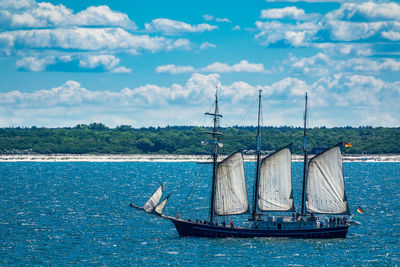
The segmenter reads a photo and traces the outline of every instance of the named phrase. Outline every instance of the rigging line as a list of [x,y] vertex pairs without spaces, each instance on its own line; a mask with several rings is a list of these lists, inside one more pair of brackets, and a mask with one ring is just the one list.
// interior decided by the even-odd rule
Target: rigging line
[[[202,127],[209,127],[205,125],[206,117],[206,115],[205,117],[203,113],[201,116],[201,119],[199,119],[199,125],[197,126]],[[211,104],[207,110],[207,113],[211,113],[212,112],[214,108],[214,104]]]
[[[203,165],[200,170],[196,178],[195,177],[195,181],[197,181],[197,183],[195,182],[193,186],[190,189],[186,197],[184,202],[182,204],[178,209],[178,211],[181,215],[182,213],[183,207],[185,207],[193,191],[193,190],[197,184],[199,180],[199,177],[204,173],[203,170],[205,167],[205,165]],[[180,187],[183,188],[183,185]]]
[[249,103],[244,113],[242,113],[242,114],[237,121],[237,123],[236,124],[232,124],[232,125],[236,125],[238,126],[242,125],[244,120],[248,117],[248,115],[251,111],[255,109],[256,106],[258,106],[258,99],[257,101],[253,101]]

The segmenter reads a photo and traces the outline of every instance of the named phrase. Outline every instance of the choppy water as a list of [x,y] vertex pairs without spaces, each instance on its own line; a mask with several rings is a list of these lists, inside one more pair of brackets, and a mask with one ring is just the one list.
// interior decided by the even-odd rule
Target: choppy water
[[[179,210],[183,217],[207,219],[208,212],[209,180],[210,166],[190,163],[15,163],[0,163],[0,265],[142,265],[229,266],[234,264],[242,266],[269,265],[298,266],[307,265],[340,266],[344,265],[395,266],[400,265],[400,163],[344,163],[344,169],[349,203],[353,214],[359,205],[365,209],[364,215],[358,215],[357,219],[363,225],[351,228],[346,239],[320,240],[295,240],[283,238],[225,239],[191,238],[179,238],[171,222],[128,208],[130,201],[142,205],[163,180],[167,183],[166,193],[173,193],[165,210],[166,214],[175,215]],[[295,163],[293,172],[294,178],[295,202],[299,199],[300,180],[302,172],[300,163]],[[250,183],[253,176],[252,163],[247,163],[246,170]]]

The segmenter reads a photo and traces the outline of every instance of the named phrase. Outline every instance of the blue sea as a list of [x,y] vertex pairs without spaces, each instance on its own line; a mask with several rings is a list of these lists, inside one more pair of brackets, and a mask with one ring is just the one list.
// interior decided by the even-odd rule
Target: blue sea
[[[365,210],[363,215],[357,215],[360,226],[350,228],[347,238],[326,240],[274,238],[236,239],[180,238],[171,222],[127,207],[132,202],[141,206],[163,181],[166,185],[165,193],[172,194],[163,213],[174,216],[179,212],[183,218],[206,219],[208,215],[210,171],[210,165],[192,163],[130,162],[87,163],[65,162],[1,162],[0,167],[0,266],[37,265],[41,266],[56,265],[191,266],[306,266],[310,265],[329,266],[400,266],[400,163],[344,163],[344,170],[347,196],[353,215],[359,205]],[[302,163],[294,163],[293,169],[295,200],[298,204],[300,197]],[[246,163],[249,193],[254,174],[254,163]]]

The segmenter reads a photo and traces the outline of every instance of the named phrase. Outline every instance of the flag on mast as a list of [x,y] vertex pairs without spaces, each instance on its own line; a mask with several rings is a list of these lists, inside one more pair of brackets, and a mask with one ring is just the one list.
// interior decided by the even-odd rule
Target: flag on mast
[[357,209],[357,211],[358,213],[363,214],[364,213],[363,209],[359,206]]
[[351,149],[352,145],[350,143],[346,142],[345,145],[345,147],[350,147]]

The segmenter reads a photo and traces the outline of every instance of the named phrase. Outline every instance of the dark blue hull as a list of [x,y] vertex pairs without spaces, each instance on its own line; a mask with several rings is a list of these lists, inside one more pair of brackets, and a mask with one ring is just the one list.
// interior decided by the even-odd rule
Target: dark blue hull
[[247,228],[231,227],[218,226],[205,224],[200,224],[195,222],[191,222],[183,220],[172,219],[170,219],[175,226],[180,237],[190,236],[195,237],[208,237],[217,238],[232,237],[243,238],[266,237],[278,237],[301,238],[345,238],[348,231],[348,225],[333,227],[309,229],[289,230],[263,230]]

